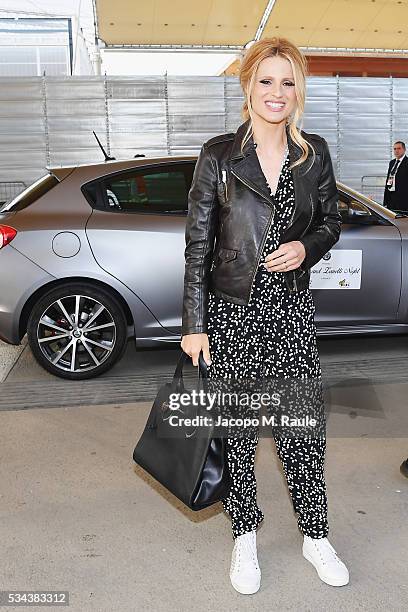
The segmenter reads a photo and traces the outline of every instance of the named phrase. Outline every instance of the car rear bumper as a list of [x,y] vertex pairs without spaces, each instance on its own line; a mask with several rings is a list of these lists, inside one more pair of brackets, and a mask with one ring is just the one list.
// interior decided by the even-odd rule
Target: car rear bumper
[[0,337],[3,341],[13,344],[19,344],[26,330],[20,334],[20,319],[24,305],[37,289],[54,280],[53,276],[34,263],[10,244],[0,249]]

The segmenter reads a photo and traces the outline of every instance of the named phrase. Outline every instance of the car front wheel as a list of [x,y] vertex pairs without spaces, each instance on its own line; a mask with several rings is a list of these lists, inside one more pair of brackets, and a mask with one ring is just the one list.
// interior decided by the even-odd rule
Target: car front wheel
[[72,283],[55,288],[43,295],[34,307],[30,315],[27,326],[28,341],[34,356],[41,366],[56,376],[75,380],[95,377],[110,369],[123,354],[127,338],[127,322],[122,307],[116,298],[102,288],[90,286],[84,283]]

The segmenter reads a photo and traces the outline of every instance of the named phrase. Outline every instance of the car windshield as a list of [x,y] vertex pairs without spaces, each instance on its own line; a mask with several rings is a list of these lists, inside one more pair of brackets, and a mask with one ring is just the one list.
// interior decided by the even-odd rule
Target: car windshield
[[386,207],[378,201],[338,181],[337,182],[339,193],[343,192],[349,196],[353,197],[362,202],[368,204],[372,208],[381,214],[386,213],[390,214],[394,216],[394,218],[400,216],[399,211],[392,210]]

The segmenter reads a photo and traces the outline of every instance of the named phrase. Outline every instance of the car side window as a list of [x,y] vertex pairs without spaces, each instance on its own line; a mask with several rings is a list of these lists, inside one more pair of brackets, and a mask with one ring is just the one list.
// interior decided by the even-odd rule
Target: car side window
[[105,209],[130,213],[137,213],[186,214],[188,210],[188,194],[192,178],[194,163],[174,163],[136,170],[123,172],[114,176],[105,178],[102,183],[102,194],[105,204]]
[[355,224],[362,223],[366,223],[370,220],[374,221],[374,219],[370,209],[360,202],[352,198],[340,193],[339,196],[339,202],[338,209],[342,217],[343,223],[351,223]]

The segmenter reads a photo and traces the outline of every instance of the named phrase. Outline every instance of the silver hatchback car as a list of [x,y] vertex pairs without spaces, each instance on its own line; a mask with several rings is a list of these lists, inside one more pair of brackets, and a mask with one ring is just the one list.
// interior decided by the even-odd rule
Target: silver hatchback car
[[[48,371],[63,378],[78,379],[90,378],[107,371],[122,356],[128,338],[136,338],[136,346],[151,346],[180,341],[184,267],[184,234],[190,186],[197,156],[169,156],[161,158],[143,158],[64,167],[49,167],[45,175],[0,209],[0,337],[7,342],[18,345],[26,332],[34,357]],[[363,252],[363,272],[359,288],[348,291],[333,289],[314,289],[318,334],[370,333],[408,332],[407,219],[339,183],[340,208],[343,218],[342,235],[334,250],[359,249]]]

